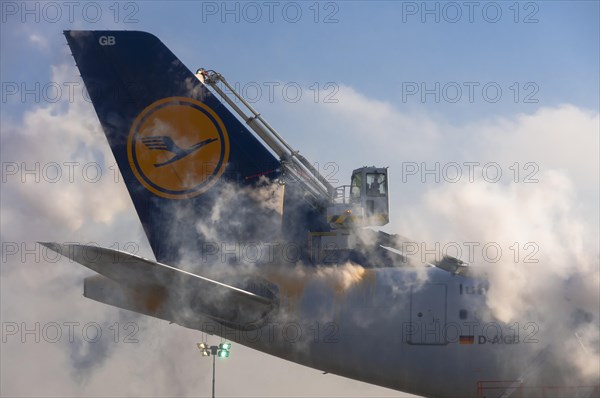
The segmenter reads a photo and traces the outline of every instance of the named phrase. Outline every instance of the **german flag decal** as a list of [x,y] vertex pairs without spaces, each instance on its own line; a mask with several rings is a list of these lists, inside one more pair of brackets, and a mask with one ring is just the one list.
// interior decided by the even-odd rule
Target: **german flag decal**
[[474,344],[474,336],[470,336],[463,335],[459,336],[459,343],[462,345],[470,345]]

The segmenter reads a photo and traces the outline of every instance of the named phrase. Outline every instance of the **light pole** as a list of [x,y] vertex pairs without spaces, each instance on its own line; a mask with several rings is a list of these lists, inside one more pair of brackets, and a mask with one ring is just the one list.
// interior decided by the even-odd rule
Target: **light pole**
[[215,360],[218,355],[221,358],[228,358],[230,354],[229,351],[231,348],[231,343],[222,343],[218,346],[214,345],[209,347],[207,343],[203,342],[201,343],[197,343],[197,346],[201,351],[203,357],[212,356],[213,361],[212,372],[212,397],[215,398]]
[[215,364],[216,354],[215,350],[216,346],[211,346],[212,360],[212,398],[215,398]]

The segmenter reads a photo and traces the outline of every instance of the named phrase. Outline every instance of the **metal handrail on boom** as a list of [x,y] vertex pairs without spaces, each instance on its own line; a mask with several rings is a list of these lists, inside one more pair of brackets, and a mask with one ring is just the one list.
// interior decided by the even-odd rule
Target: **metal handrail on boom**
[[[298,151],[293,149],[263,117],[238,93],[234,89],[221,74],[212,70],[206,70],[201,68],[195,73],[201,82],[211,87],[246,123],[279,157],[284,171],[292,175],[295,180],[303,184],[307,191],[311,193],[317,201],[330,201],[335,189],[304,156],[300,155]],[[246,108],[250,115],[247,114],[218,85],[218,81],[222,83]]]

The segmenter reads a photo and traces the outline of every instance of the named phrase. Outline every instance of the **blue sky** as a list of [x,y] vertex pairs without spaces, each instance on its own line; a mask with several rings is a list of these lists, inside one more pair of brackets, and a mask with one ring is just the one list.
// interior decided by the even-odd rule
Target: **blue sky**
[[[1,161],[34,167],[35,162],[99,162],[105,176],[112,176],[114,162],[90,103],[83,98],[79,77],[61,32],[66,29],[120,29],[149,31],[158,37],[192,70],[201,66],[219,71],[249,94],[261,94],[255,105],[292,145],[314,162],[337,164],[334,185],[348,184],[351,169],[372,164],[390,166],[392,220],[385,230],[419,239],[495,240],[501,242],[539,242],[543,258],[559,258],[566,253],[576,258],[598,253],[600,58],[600,10],[599,1],[493,2],[402,2],[398,1],[278,2],[133,1],[129,2],[3,2],[0,30],[1,130]],[[133,319],[141,325],[142,344],[110,346],[22,344],[12,340],[2,346],[2,395],[124,396],[191,395],[209,391],[205,364],[199,365],[191,348],[198,333],[131,315],[81,298],[81,280],[90,273],[66,261],[55,264],[21,261],[19,255],[2,264],[2,317],[20,322],[92,320],[109,324]],[[151,253],[123,184],[104,177],[97,185],[83,180],[35,183],[18,174],[6,174],[2,171],[2,242],[69,241],[76,239],[110,245],[137,241],[142,255]],[[236,346],[234,360],[222,365],[223,377],[245,382],[220,385],[224,394],[236,396],[326,395],[331,396],[399,396],[394,392],[310,370]],[[406,174],[406,162],[427,167],[463,162],[497,163],[504,173],[498,184],[482,181],[480,167],[475,181],[435,182],[426,176]],[[523,184],[526,162],[537,166],[537,184]],[[559,264],[545,263],[547,274],[563,272]],[[72,102],[66,84],[76,87]],[[519,179],[513,174],[515,161],[519,163]],[[26,366],[32,371],[27,376],[17,373]],[[276,88],[269,99],[268,84]],[[299,86],[301,98],[293,96]],[[423,87],[431,92],[421,97]]]
[[[2,59],[2,81],[45,81],[50,79],[47,63],[65,61],[60,30],[73,28],[90,29],[118,28],[150,31],[162,39],[191,69],[200,64],[216,68],[231,79],[242,81],[331,82],[348,85],[367,96],[387,101],[400,107],[439,113],[450,120],[472,120],[474,114],[485,116],[532,110],[540,106],[552,106],[566,102],[591,109],[598,109],[599,21],[599,3],[594,1],[552,2],[476,2],[469,8],[462,3],[380,2],[355,1],[328,3],[299,2],[295,3],[234,2],[230,3],[182,1],[171,3],[153,1],[121,4],[118,15],[113,3],[100,3],[100,20],[94,23],[85,22],[94,17],[95,8],[74,7],[73,24],[69,22],[68,7],[60,6],[61,16],[56,23],[52,8],[39,7],[38,14],[24,14],[19,2],[16,13],[6,6],[2,31],[3,52],[12,56]],[[456,81],[464,91],[456,104],[442,100],[438,104],[430,94],[423,105],[418,94],[403,100],[403,85],[412,82],[425,83],[428,88]],[[488,103],[480,90],[488,82],[498,82],[503,92],[498,103]],[[523,104],[523,97],[535,90],[521,87],[531,81],[539,90],[530,98],[538,100],[537,104]],[[26,38],[33,33],[43,37],[48,47],[43,52]],[[466,82],[480,83],[474,93],[474,104],[469,103]],[[519,92],[521,98],[515,103],[514,92]]]

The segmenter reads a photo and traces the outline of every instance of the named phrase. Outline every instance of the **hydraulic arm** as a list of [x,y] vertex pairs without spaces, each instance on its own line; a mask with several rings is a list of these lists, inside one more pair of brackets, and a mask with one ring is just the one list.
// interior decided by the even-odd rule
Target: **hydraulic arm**
[[[214,71],[200,68],[196,74],[203,83],[210,86],[246,123],[264,142],[271,149],[279,156],[284,172],[290,177],[301,183],[317,202],[330,202],[335,189],[318,171],[308,160],[290,146],[272,126],[231,86],[221,74]],[[220,81],[234,97],[233,99],[218,85]],[[240,107],[235,99],[244,106],[245,110]]]

